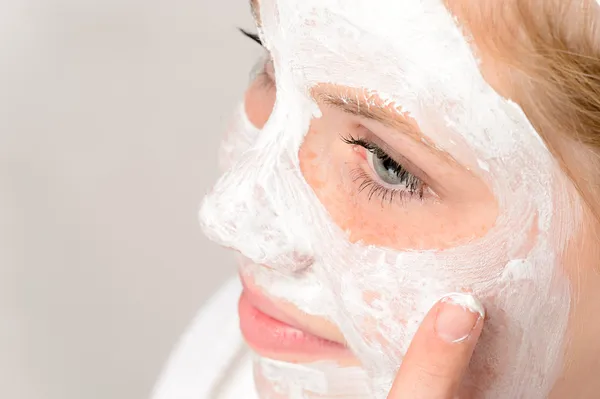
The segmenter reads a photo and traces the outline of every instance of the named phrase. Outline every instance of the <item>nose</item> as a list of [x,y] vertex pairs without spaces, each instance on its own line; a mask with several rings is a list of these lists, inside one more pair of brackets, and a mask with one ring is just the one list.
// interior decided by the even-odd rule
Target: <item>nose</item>
[[283,272],[297,273],[309,267],[314,261],[307,229],[309,221],[302,213],[300,204],[306,196],[301,172],[289,162],[285,162],[280,157],[266,155],[255,150],[250,150],[243,155],[240,160],[219,179],[211,191],[203,200],[199,214],[202,229],[209,238],[219,244],[239,251],[255,263],[265,265]]

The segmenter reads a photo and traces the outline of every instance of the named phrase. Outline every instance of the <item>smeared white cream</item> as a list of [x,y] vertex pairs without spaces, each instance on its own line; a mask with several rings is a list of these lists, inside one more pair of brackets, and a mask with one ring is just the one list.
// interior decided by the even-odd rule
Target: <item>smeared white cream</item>
[[356,367],[341,367],[334,362],[325,361],[306,364],[291,364],[257,356],[255,360],[254,372],[258,387],[262,399],[297,399],[320,398],[324,399],[331,398],[342,399],[363,398],[368,397],[370,391],[367,377],[363,369]]
[[243,102],[239,106],[234,118],[231,122],[226,134],[221,143],[218,156],[219,166],[222,171],[226,171],[236,163],[240,159],[242,154],[257,140],[260,130],[253,125],[249,120],[245,110],[245,106]]
[[476,298],[471,295],[462,293],[451,293],[444,296],[441,300],[443,302],[449,302],[458,305],[471,312],[475,313],[479,313],[480,317],[483,318],[485,317],[485,310],[483,306]]
[[[385,399],[401,360],[425,313],[445,294],[467,290],[484,303],[489,320],[472,362],[474,372],[490,371],[465,382],[489,398],[546,398],[559,372],[570,303],[569,284],[558,265],[568,234],[579,220],[568,212],[567,197],[566,178],[519,106],[500,97],[482,78],[477,61],[451,16],[440,0],[261,0],[262,38],[274,58],[278,97],[268,122],[252,142],[240,137],[242,151],[233,151],[235,162],[205,199],[199,215],[206,235],[225,246],[234,247],[254,262],[243,267],[271,295],[290,301],[309,314],[324,316],[337,325],[367,374],[370,393],[363,396]],[[318,106],[310,96],[310,88],[321,82],[366,89],[400,112],[408,112],[433,144],[482,177],[493,189],[500,210],[495,226],[482,238],[447,250],[400,251],[348,242],[346,233],[336,226],[303,177],[299,167],[298,152],[312,118],[321,116]],[[281,382],[278,389],[289,389],[289,398],[346,382],[336,368],[325,368],[302,379],[305,388]],[[276,361],[258,364],[278,381],[299,379],[296,368]],[[376,294],[374,299],[365,302],[365,293]]]

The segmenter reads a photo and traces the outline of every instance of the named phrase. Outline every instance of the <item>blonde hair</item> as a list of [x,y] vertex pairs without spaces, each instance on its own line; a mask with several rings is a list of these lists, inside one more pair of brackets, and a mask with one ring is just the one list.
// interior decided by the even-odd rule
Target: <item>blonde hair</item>
[[481,0],[477,1],[447,0],[448,6],[466,26],[476,45],[484,54],[489,54],[500,67],[501,79],[506,79],[511,91],[509,95],[515,102],[519,103],[533,125],[543,138],[594,214],[600,217],[600,28],[598,23],[600,8],[595,0]]

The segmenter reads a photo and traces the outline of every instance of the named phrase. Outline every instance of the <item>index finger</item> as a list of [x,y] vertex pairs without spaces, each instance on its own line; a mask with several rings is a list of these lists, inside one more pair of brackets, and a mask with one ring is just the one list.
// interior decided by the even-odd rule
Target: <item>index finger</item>
[[483,306],[472,295],[456,293],[444,297],[430,310],[418,330],[408,350],[387,399],[410,399],[454,398],[457,393],[483,326],[484,314]]

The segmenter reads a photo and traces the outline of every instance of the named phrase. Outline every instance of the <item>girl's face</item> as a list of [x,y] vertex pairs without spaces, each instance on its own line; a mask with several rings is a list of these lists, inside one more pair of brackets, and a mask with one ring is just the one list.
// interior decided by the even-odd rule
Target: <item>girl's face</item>
[[[498,81],[494,62],[482,55],[479,65],[442,4],[402,0],[386,7],[357,0],[344,7],[332,1],[266,1],[253,4],[269,54],[257,77],[249,85],[236,129],[226,138],[223,148],[225,174],[202,205],[201,216],[204,229],[211,238],[240,252],[241,277],[255,307],[322,339],[322,351],[268,346],[246,327],[248,342],[263,358],[257,362],[257,379],[264,397],[284,397],[292,392],[292,381],[301,378],[326,381],[303,389],[320,397],[350,394],[339,390],[339,378],[365,380],[353,394],[383,398],[421,317],[438,298],[453,291],[473,292],[484,302],[489,319],[464,386],[466,396],[546,398],[559,368],[569,312],[569,286],[560,266],[566,234],[574,230],[578,214],[565,205],[572,188],[521,111],[497,94],[511,92]],[[302,364],[304,368],[286,368],[289,363]],[[242,300],[239,308],[251,306]]]

